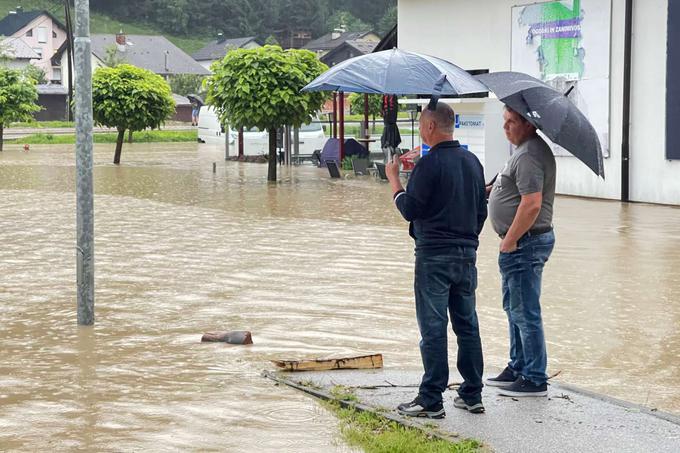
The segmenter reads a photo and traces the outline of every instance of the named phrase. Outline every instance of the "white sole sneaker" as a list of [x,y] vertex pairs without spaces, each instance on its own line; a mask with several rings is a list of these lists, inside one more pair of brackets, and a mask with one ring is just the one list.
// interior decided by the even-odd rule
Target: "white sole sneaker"
[[502,396],[515,397],[545,397],[549,394],[547,390],[543,391],[536,391],[532,392],[526,391],[513,391],[502,388],[497,393]]

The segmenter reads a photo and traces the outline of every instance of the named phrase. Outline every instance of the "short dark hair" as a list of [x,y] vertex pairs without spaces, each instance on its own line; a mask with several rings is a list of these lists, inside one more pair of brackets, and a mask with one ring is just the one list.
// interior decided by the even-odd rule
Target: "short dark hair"
[[527,123],[531,124],[524,116],[515,110],[510,107],[506,105],[505,104],[504,109],[509,112],[516,114],[521,120],[523,123]]

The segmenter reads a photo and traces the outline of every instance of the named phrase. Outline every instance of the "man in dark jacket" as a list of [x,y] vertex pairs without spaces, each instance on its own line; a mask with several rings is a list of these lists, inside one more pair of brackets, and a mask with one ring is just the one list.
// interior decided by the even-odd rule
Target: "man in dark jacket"
[[404,218],[410,222],[409,231],[415,242],[415,283],[416,315],[421,336],[420,347],[424,371],[418,395],[413,401],[399,405],[398,410],[404,415],[422,417],[441,418],[445,415],[441,396],[448,384],[449,373],[447,347],[448,311],[458,344],[457,368],[464,380],[454,401],[454,406],[475,413],[485,412],[481,400],[483,361],[476,308],[475,293],[477,284],[476,253],[479,235],[487,215],[484,175],[482,167],[476,156],[462,147],[453,138],[455,114],[447,104],[439,103],[422,112],[419,131],[424,142],[431,146],[429,153],[421,158],[412,172],[406,191],[400,182],[398,156],[394,157],[386,167],[396,206]]

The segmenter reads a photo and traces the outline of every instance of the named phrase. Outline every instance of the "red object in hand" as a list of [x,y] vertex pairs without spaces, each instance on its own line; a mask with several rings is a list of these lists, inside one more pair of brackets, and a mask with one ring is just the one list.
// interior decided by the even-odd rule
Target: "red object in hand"
[[420,157],[420,148],[419,146],[408,152],[407,152],[400,156],[400,161],[402,165],[402,169],[405,171],[411,171],[415,166],[415,159]]

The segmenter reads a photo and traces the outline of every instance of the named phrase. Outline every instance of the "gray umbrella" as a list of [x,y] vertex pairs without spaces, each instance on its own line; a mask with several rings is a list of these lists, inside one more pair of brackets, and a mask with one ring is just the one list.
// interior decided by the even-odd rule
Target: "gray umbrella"
[[445,60],[434,57],[395,49],[359,56],[345,61],[333,67],[318,77],[304,88],[303,91],[334,91],[381,94],[408,95],[428,95],[442,75],[447,76],[441,91],[442,95],[458,95],[485,92],[489,91],[483,85],[463,69]]
[[596,174],[604,178],[603,156],[600,141],[594,128],[582,112],[568,98],[568,93],[561,93],[541,81],[526,74],[515,72],[498,72],[476,76],[477,78],[496,94],[500,101],[520,114],[545,134],[550,140],[564,148],[587,165]]

